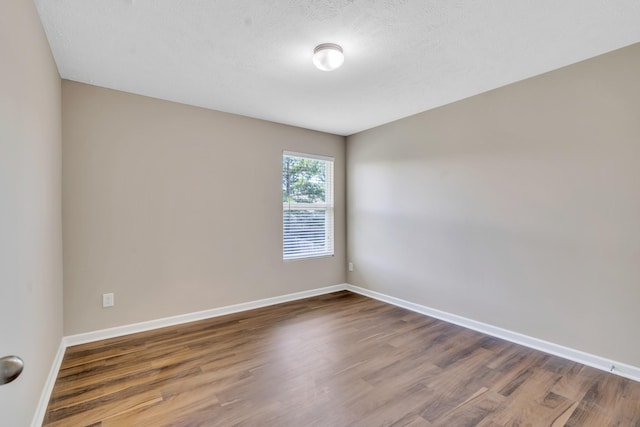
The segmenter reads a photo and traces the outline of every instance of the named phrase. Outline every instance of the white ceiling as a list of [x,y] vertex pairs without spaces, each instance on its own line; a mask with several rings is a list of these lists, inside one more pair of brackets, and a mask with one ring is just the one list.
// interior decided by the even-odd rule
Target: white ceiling
[[[35,0],[60,73],[63,78],[129,92],[342,135],[347,135],[442,105],[626,46],[640,41],[640,0],[309,0]],[[315,70],[311,58],[315,45],[326,42],[342,44],[346,58],[344,67],[332,72]]]

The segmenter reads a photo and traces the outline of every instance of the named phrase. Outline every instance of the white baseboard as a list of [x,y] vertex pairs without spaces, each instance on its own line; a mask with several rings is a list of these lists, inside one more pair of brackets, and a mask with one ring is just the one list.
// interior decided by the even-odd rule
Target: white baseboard
[[470,329],[534,349],[548,353],[598,369],[612,373],[636,381],[640,381],[640,367],[630,365],[553,343],[512,331],[425,306],[352,285],[347,284],[345,289],[350,291],[400,307]]
[[41,394],[31,425],[33,427],[38,427],[42,426],[51,394],[66,350],[63,337],[60,343],[58,350],[55,356],[46,381],[41,393]]
[[196,312],[116,327],[68,336],[64,337],[64,342],[67,347],[121,336],[195,321],[202,320],[263,307],[325,294],[347,289],[345,284],[331,286],[274,297]]

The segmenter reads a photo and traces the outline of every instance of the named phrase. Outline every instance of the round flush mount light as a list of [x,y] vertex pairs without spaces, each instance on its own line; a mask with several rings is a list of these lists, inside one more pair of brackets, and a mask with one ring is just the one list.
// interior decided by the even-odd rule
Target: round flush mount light
[[313,62],[318,69],[325,71],[331,71],[340,67],[344,61],[344,55],[341,46],[333,43],[325,43],[319,45],[314,49]]

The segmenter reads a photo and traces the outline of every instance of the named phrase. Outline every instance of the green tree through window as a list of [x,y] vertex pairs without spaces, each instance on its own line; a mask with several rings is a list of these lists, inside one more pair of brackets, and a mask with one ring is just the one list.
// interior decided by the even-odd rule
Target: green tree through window
[[283,202],[293,202],[306,203],[325,202],[326,169],[324,161],[299,157],[283,156],[283,163],[282,187],[283,193]]

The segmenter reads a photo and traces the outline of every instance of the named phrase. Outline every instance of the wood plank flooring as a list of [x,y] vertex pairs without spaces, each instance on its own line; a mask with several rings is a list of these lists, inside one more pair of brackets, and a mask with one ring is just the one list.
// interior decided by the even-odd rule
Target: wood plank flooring
[[47,409],[44,426],[457,426],[640,426],[640,383],[626,379],[345,291],[231,315],[68,348]]

